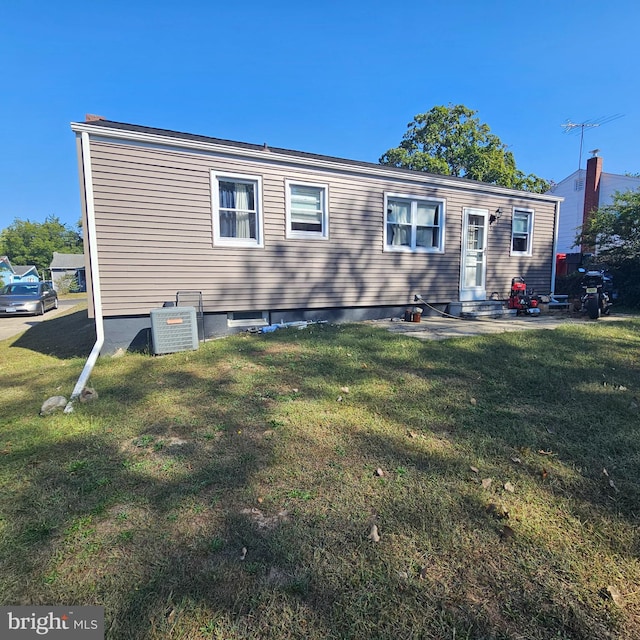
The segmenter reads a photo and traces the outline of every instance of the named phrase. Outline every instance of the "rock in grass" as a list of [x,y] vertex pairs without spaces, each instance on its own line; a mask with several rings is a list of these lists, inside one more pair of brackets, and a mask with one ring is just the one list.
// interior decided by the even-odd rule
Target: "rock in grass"
[[63,410],[67,403],[67,399],[63,396],[54,396],[49,398],[42,404],[40,412],[40,416],[46,416],[51,414],[59,410]]
[[89,387],[85,387],[82,391],[79,399],[81,403],[91,402],[98,399],[97,391],[93,388]]

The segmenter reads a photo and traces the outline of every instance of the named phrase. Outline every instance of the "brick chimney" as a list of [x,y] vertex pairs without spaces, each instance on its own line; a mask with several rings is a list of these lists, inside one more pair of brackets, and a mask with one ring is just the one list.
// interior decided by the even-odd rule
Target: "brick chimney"
[[102,120],[106,120],[107,119],[103,116],[91,114],[86,114],[85,118],[85,122],[93,122]]
[[[583,213],[583,227],[586,225],[593,212],[599,208],[600,190],[600,181],[602,170],[602,157],[595,156],[588,159],[586,172],[584,204]],[[593,253],[596,248],[582,244],[581,249],[581,253]]]

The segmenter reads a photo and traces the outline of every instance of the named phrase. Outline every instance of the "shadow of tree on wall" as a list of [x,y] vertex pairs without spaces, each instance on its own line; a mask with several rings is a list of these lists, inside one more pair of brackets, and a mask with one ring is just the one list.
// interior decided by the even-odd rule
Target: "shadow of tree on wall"
[[[445,254],[383,251],[383,220],[376,207],[371,214],[379,222],[372,225],[369,219],[365,225],[362,219],[358,238],[351,240],[345,229],[333,229],[330,242],[307,240],[270,240],[267,259],[257,251],[248,251],[242,265],[242,296],[251,301],[252,309],[313,309],[367,306],[404,306],[413,302],[415,293],[419,293],[435,303],[457,299],[460,262],[459,238],[452,233]],[[217,305],[225,305],[225,297],[235,302],[238,292],[232,288],[221,293],[219,299],[212,301]],[[255,273],[265,273],[265,278],[256,278]]]

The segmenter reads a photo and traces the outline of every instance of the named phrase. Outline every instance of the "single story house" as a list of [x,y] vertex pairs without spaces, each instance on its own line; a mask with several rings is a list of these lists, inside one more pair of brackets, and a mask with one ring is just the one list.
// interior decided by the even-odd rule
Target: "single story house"
[[74,281],[77,288],[75,290],[81,292],[86,290],[86,277],[85,258],[84,254],[73,254],[54,252],[50,268],[51,278],[54,287],[57,291],[62,286],[65,279]]
[[150,334],[150,311],[176,300],[178,291],[201,291],[205,336],[223,335],[254,325],[309,319],[351,320],[398,316],[420,296],[431,307],[445,311],[456,303],[507,297],[513,276],[522,276],[539,294],[553,292],[556,227],[562,198],[549,194],[534,194],[464,179],[423,173],[375,164],[124,123],[88,116],[87,121],[70,124],[76,135],[85,247],[92,273],[87,282],[91,312],[99,316],[104,328],[103,353],[133,346]]
[[0,256],[0,278],[4,284],[8,284],[16,282],[40,282],[40,277],[35,265],[12,265],[8,257],[6,256]]

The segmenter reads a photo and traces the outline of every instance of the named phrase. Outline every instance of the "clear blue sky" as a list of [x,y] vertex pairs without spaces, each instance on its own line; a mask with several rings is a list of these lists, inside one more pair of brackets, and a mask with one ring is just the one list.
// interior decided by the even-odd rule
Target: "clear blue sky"
[[579,124],[622,113],[624,117],[585,132],[583,167],[589,149],[600,148],[606,173],[640,172],[640,83],[638,79],[640,4],[637,0],[578,1],[457,0],[224,1],[184,0],[129,1],[5,0],[0,5],[0,230],[18,217],[40,222],[51,213],[73,226],[80,212],[74,137],[68,124],[92,113],[120,121],[373,162],[389,148],[397,145],[414,115],[441,104],[460,103],[470,107],[514,153],[519,169],[559,182],[578,167],[580,136],[564,134],[561,124],[569,120]]

